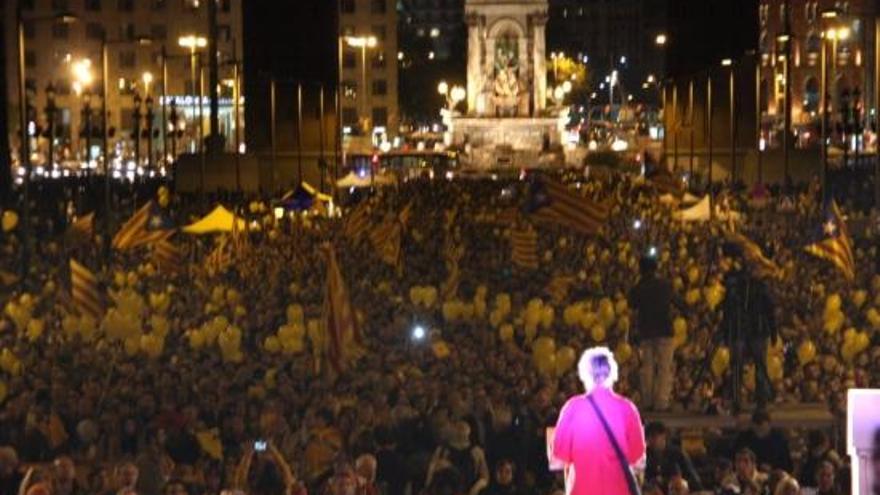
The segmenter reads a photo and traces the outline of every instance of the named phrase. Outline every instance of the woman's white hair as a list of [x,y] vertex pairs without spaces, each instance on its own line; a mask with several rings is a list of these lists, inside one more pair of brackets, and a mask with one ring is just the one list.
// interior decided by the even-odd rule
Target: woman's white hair
[[607,388],[611,388],[618,379],[618,366],[613,354],[607,347],[602,346],[590,348],[584,351],[578,363],[578,374],[585,387],[588,391],[593,389],[597,385],[601,385]]

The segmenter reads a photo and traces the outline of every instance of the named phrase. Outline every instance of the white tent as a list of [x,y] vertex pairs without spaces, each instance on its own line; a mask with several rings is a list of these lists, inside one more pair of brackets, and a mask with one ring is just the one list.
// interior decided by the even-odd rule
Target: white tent
[[[709,220],[711,211],[710,206],[710,199],[707,194],[695,204],[689,208],[677,211],[673,213],[673,218],[686,222],[696,222]],[[715,204],[715,218],[722,221],[731,220],[738,220],[740,217],[740,213],[730,210],[724,211]]]
[[395,183],[395,178],[390,174],[376,174],[371,177],[368,173],[362,177],[354,172],[348,172],[350,173],[338,180],[335,185],[339,188],[348,188],[353,187],[358,188],[376,186],[391,185]]

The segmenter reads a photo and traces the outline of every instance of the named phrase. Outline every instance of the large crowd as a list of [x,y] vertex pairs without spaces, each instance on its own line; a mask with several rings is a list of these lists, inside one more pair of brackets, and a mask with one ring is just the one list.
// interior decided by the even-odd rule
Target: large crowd
[[[262,227],[247,231],[227,267],[206,269],[218,236],[173,236],[187,255],[181,271],[158,270],[145,248],[114,253],[111,266],[104,265],[100,241],[74,244],[65,232],[66,215],[77,209],[61,204],[35,219],[40,234],[25,282],[11,281],[2,289],[4,310],[0,336],[0,495],[15,494],[283,494],[556,494],[564,489],[559,473],[548,470],[545,428],[553,425],[565,398],[583,391],[568,351],[603,344],[614,350],[622,370],[617,390],[639,403],[638,338],[625,297],[638,278],[638,259],[650,251],[684,304],[676,309],[676,368],[671,409],[678,414],[724,414],[731,408],[732,383],[740,383],[746,403],[755,393],[754,367],[746,366],[744,380],[731,381],[729,367],[715,362],[723,265],[719,239],[732,227],[756,242],[783,272],[769,282],[782,343],[771,347],[779,369],[770,369],[775,403],[822,403],[835,415],[837,431],[776,430],[762,409],[739,435],[703,434],[696,447],[659,423],[648,424],[644,493],[846,493],[846,460],[835,452],[848,387],[879,386],[880,347],[857,345],[862,334],[873,344],[880,324],[880,278],[874,274],[878,252],[870,223],[868,186],[856,181],[835,190],[855,238],[856,281],[846,281],[830,264],[804,253],[803,246],[816,240],[825,217],[817,189],[808,184],[755,191],[744,187],[718,186],[724,205],[743,214],[737,224],[679,222],[650,186],[627,176],[587,176],[569,171],[563,179],[582,195],[614,206],[600,235],[584,236],[554,225],[537,224],[539,268],[531,270],[511,264],[510,231],[522,223],[504,214],[524,201],[528,184],[516,178],[485,177],[466,180],[411,180],[343,204],[341,217],[298,213],[275,220],[271,206],[260,208],[260,198],[239,198],[228,206]],[[346,358],[342,372],[333,371],[323,356],[320,329],[326,286],[326,251],[320,246],[332,240],[364,340],[363,347]],[[408,207],[399,268],[385,264],[368,238],[357,241],[344,234],[346,219],[360,205],[367,204],[372,226]],[[104,321],[91,322],[71,310],[68,260],[72,256],[98,273],[110,307]],[[414,297],[413,289],[442,288],[448,277],[448,243],[463,246],[459,285],[449,299]],[[179,226],[206,212],[206,202],[175,196],[163,212]],[[18,273],[20,231],[3,233],[3,273]],[[136,205],[119,197],[118,217],[133,213]],[[567,291],[547,291],[554,279],[569,279]]]

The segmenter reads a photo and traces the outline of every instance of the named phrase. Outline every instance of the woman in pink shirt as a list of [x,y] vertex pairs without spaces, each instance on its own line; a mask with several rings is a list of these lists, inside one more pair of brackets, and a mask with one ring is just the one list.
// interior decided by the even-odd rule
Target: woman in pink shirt
[[643,428],[638,410],[632,402],[612,391],[618,376],[618,369],[612,353],[605,346],[585,350],[578,364],[578,372],[587,394],[571,397],[561,410],[554,434],[552,452],[554,457],[565,465],[566,495],[626,495],[630,493],[629,485],[621,463],[597,413],[589,399],[591,398],[606,420],[629,467],[642,461],[646,450]]

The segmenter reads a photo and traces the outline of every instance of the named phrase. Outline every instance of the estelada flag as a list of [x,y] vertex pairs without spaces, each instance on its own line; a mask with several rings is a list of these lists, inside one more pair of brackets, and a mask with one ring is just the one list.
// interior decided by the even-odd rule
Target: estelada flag
[[532,182],[526,204],[526,211],[532,219],[542,224],[558,224],[584,234],[591,235],[598,233],[605,224],[608,217],[610,208],[605,204],[595,202],[581,195],[559,182],[539,174]]
[[346,368],[347,362],[355,353],[357,348],[363,345],[363,340],[345,282],[336,258],[334,246],[328,243],[324,248],[327,254],[327,274],[326,287],[323,308],[322,322],[326,338],[326,352],[328,361],[336,372],[340,372]]
[[112,240],[112,248],[122,251],[153,243],[169,237],[174,233],[173,229],[162,228],[163,224],[159,211],[154,201],[150,200],[136,212],[122,226]]
[[512,229],[510,233],[511,247],[511,262],[518,267],[529,269],[536,269],[539,265],[539,261],[537,253],[537,234],[531,226],[524,226],[526,227]]
[[827,260],[840,270],[846,279],[852,281],[855,277],[855,264],[852,249],[852,243],[846,224],[837,204],[832,200],[828,214],[828,218],[823,226],[824,239],[804,247],[807,252],[817,257]]
[[71,285],[71,294],[75,310],[82,316],[89,316],[98,321],[102,316],[104,312],[104,304],[97,277],[88,268],[71,258],[70,261]]

